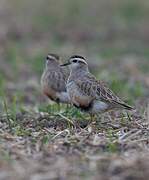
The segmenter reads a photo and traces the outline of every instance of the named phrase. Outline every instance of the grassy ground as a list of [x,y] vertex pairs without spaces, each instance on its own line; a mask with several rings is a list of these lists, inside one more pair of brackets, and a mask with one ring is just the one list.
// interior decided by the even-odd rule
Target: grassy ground
[[[138,1],[121,1],[117,0],[107,1],[88,0],[76,1],[61,0],[59,5],[54,1],[37,1],[33,0],[23,1],[12,0],[11,2],[1,0],[0,3],[0,43],[0,143],[0,180],[45,180],[54,179],[109,180],[146,180],[149,175],[149,93],[149,69],[148,30],[149,4],[146,0]],[[64,61],[72,54],[82,54],[88,57],[89,67],[96,77],[107,82],[112,90],[130,104],[136,107],[136,111],[132,112],[118,111],[107,114],[100,115],[92,126],[88,126],[91,118],[86,114],[84,114],[72,107],[61,106],[60,112],[56,104],[52,104],[42,95],[40,87],[40,78],[44,65],[44,59],[48,52],[58,53],[62,56]]]

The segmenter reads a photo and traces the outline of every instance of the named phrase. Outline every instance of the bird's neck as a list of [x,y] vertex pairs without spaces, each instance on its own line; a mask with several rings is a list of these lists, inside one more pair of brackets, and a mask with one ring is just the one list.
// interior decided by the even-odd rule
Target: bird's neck
[[51,63],[47,65],[46,64],[46,69],[48,70],[52,70],[50,69],[55,70],[59,68],[59,64],[58,64],[54,62],[55,63]]
[[71,70],[69,80],[71,80],[75,78],[79,78],[79,77],[83,76],[89,72],[88,69],[88,67],[82,67],[84,68],[79,68],[73,69]]

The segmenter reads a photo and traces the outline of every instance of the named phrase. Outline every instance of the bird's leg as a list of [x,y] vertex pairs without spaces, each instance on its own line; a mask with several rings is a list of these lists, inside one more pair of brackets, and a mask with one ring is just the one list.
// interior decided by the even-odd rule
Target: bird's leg
[[92,123],[94,119],[94,115],[92,114],[90,114],[90,119],[91,123]]
[[67,113],[70,107],[70,105],[68,104],[66,104],[66,111]]
[[60,112],[61,109],[60,104],[58,101],[57,106],[57,110]]
[[71,104],[66,104],[66,111],[65,112],[67,116],[69,113],[70,107],[71,109]]
[[95,120],[95,114],[90,113],[90,123],[88,124],[92,124]]
[[90,115],[90,119],[88,124],[85,129],[87,129],[92,132],[94,124],[93,126],[95,118],[95,115],[91,113],[88,115]]

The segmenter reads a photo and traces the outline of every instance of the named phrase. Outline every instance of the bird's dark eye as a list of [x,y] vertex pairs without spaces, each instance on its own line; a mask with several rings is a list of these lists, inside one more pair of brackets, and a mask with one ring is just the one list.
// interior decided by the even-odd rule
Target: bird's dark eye
[[49,60],[49,57],[47,55],[46,60]]
[[79,62],[77,60],[73,60],[74,64],[75,63]]

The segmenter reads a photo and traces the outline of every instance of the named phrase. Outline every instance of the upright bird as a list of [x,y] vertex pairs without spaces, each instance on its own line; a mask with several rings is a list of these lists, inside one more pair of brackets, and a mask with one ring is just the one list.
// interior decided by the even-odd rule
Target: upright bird
[[59,104],[60,103],[70,103],[67,91],[66,90],[66,86],[67,76],[63,69],[60,65],[60,58],[58,55],[54,54],[48,54],[48,55],[46,58],[46,63],[44,71],[41,78],[41,85],[43,93],[51,100],[54,101]]
[[60,66],[65,66],[70,65],[70,71],[71,69],[70,75],[68,79],[66,87],[67,87],[67,91],[69,95],[72,104],[76,107],[87,112],[91,115],[92,115],[108,111],[114,109],[121,109],[132,110],[133,108],[125,103],[118,97],[106,86],[104,82],[98,80],[89,72],[88,65],[85,58],[81,56],[77,55],[73,55],[75,56],[71,56],[67,64],[63,64]]

